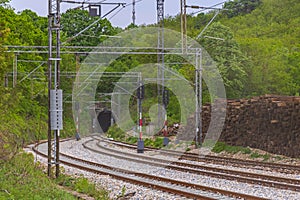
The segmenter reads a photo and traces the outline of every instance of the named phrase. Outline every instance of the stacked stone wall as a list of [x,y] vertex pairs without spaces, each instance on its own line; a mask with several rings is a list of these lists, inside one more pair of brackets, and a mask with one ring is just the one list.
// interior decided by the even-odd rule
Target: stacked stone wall
[[[256,148],[264,150],[272,153],[284,155],[292,157],[300,157],[300,97],[276,96],[270,94],[250,99],[228,100],[227,103],[225,122],[223,128],[219,141],[223,141],[230,145]],[[204,136],[208,129],[211,119],[211,105],[205,105],[202,109],[202,129]],[[183,128],[183,132],[192,132],[195,122],[194,118],[191,118],[187,126]]]

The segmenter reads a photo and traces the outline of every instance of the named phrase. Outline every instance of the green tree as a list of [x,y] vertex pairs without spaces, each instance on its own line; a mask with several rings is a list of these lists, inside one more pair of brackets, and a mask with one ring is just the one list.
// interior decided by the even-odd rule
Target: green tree
[[218,22],[211,25],[204,33],[202,37],[199,42],[209,54],[217,63],[218,68],[223,79],[225,85],[227,97],[232,98],[237,98],[242,96],[244,91],[246,76],[246,69],[249,65],[246,57],[241,50],[240,46],[238,44],[235,40],[232,32],[229,27],[227,27]]
[[[67,12],[62,14],[61,21],[61,26],[62,30],[68,39],[67,40],[71,45],[80,46],[97,46],[105,39],[107,35],[113,35],[117,33],[117,29],[113,28],[110,22],[106,19],[101,19],[98,17],[93,17],[89,15],[88,11],[84,10],[76,9],[77,10],[72,9],[67,11]],[[76,37],[72,37],[91,25],[92,23],[93,25],[81,34]],[[93,24],[95,21],[99,21],[97,23]]]
[[5,6],[6,4],[7,3],[11,1],[9,0],[0,0],[0,6]]
[[239,15],[243,15],[251,13],[251,12],[259,6],[262,2],[261,0],[235,0],[231,1],[225,2],[224,7],[226,9],[228,9],[224,12],[227,17],[231,18]]

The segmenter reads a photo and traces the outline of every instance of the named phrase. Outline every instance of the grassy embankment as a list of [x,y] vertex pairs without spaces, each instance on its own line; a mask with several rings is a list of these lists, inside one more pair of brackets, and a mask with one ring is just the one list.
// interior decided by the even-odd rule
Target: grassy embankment
[[[108,199],[108,192],[103,189],[96,187],[96,185],[90,183],[85,177],[76,178],[68,176],[62,174],[58,179],[49,179],[42,169],[44,169],[40,163],[35,163],[34,158],[32,154],[23,153],[19,153],[8,161],[4,162],[0,162],[0,200],[27,199],[43,200],[48,199],[57,199],[72,200],[79,199],[73,195],[75,194],[71,194],[67,191],[75,191],[79,193],[82,193],[100,200],[104,199]],[[62,186],[64,187],[58,187],[58,185]]]

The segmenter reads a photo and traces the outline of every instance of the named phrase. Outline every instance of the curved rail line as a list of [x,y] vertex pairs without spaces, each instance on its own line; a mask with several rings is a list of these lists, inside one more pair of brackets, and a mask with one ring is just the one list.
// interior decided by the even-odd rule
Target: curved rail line
[[93,140],[90,140],[82,144],[85,148],[96,153],[103,154],[121,159],[124,159],[132,161],[166,168],[179,171],[192,173],[201,175],[230,180],[235,180],[241,182],[253,184],[257,184],[265,186],[272,187],[280,189],[286,189],[294,191],[300,191],[300,180],[275,176],[247,172],[218,168],[193,164],[167,160],[140,155],[138,157],[139,159],[136,158],[136,154],[129,153],[110,148],[105,147],[100,145],[99,142],[96,144],[98,148],[104,149],[106,151],[97,150],[86,145]]
[[[254,200],[265,200],[265,198],[242,194],[210,187],[203,186],[195,184],[170,179],[131,171],[113,167],[89,161],[71,156],[66,154],[60,153],[60,163],[69,166],[93,173],[98,174],[108,175],[114,178],[135,184],[140,185],[151,188],[186,197],[196,199],[210,199],[234,199],[231,197],[240,198]],[[37,143],[32,149],[35,153],[46,158],[48,156],[35,148],[39,145]]]
[[[145,151],[158,151],[161,153],[171,155],[178,157],[179,157],[179,160],[186,160],[204,162],[208,162],[216,164],[220,164],[232,166],[242,166],[251,167],[255,169],[264,168],[262,169],[267,170],[269,167],[269,171],[273,171],[285,173],[290,173],[299,174],[300,172],[300,165],[293,165],[277,163],[264,162],[251,160],[246,160],[234,158],[230,158],[217,156],[208,155],[202,156],[198,154],[185,152],[180,152],[173,150],[162,149],[149,147],[145,147]],[[98,135],[93,135],[99,137],[104,140],[112,143],[119,146],[134,149],[138,148],[134,145],[128,143],[117,141],[113,141]]]

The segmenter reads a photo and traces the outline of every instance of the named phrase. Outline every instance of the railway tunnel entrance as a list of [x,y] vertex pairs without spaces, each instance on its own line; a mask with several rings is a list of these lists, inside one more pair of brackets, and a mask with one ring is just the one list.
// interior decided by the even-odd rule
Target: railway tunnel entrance
[[96,111],[97,115],[97,121],[98,121],[101,128],[97,131],[101,133],[107,132],[110,126],[115,122],[114,118],[112,114],[112,111],[107,109],[102,109],[104,110],[100,110]]

